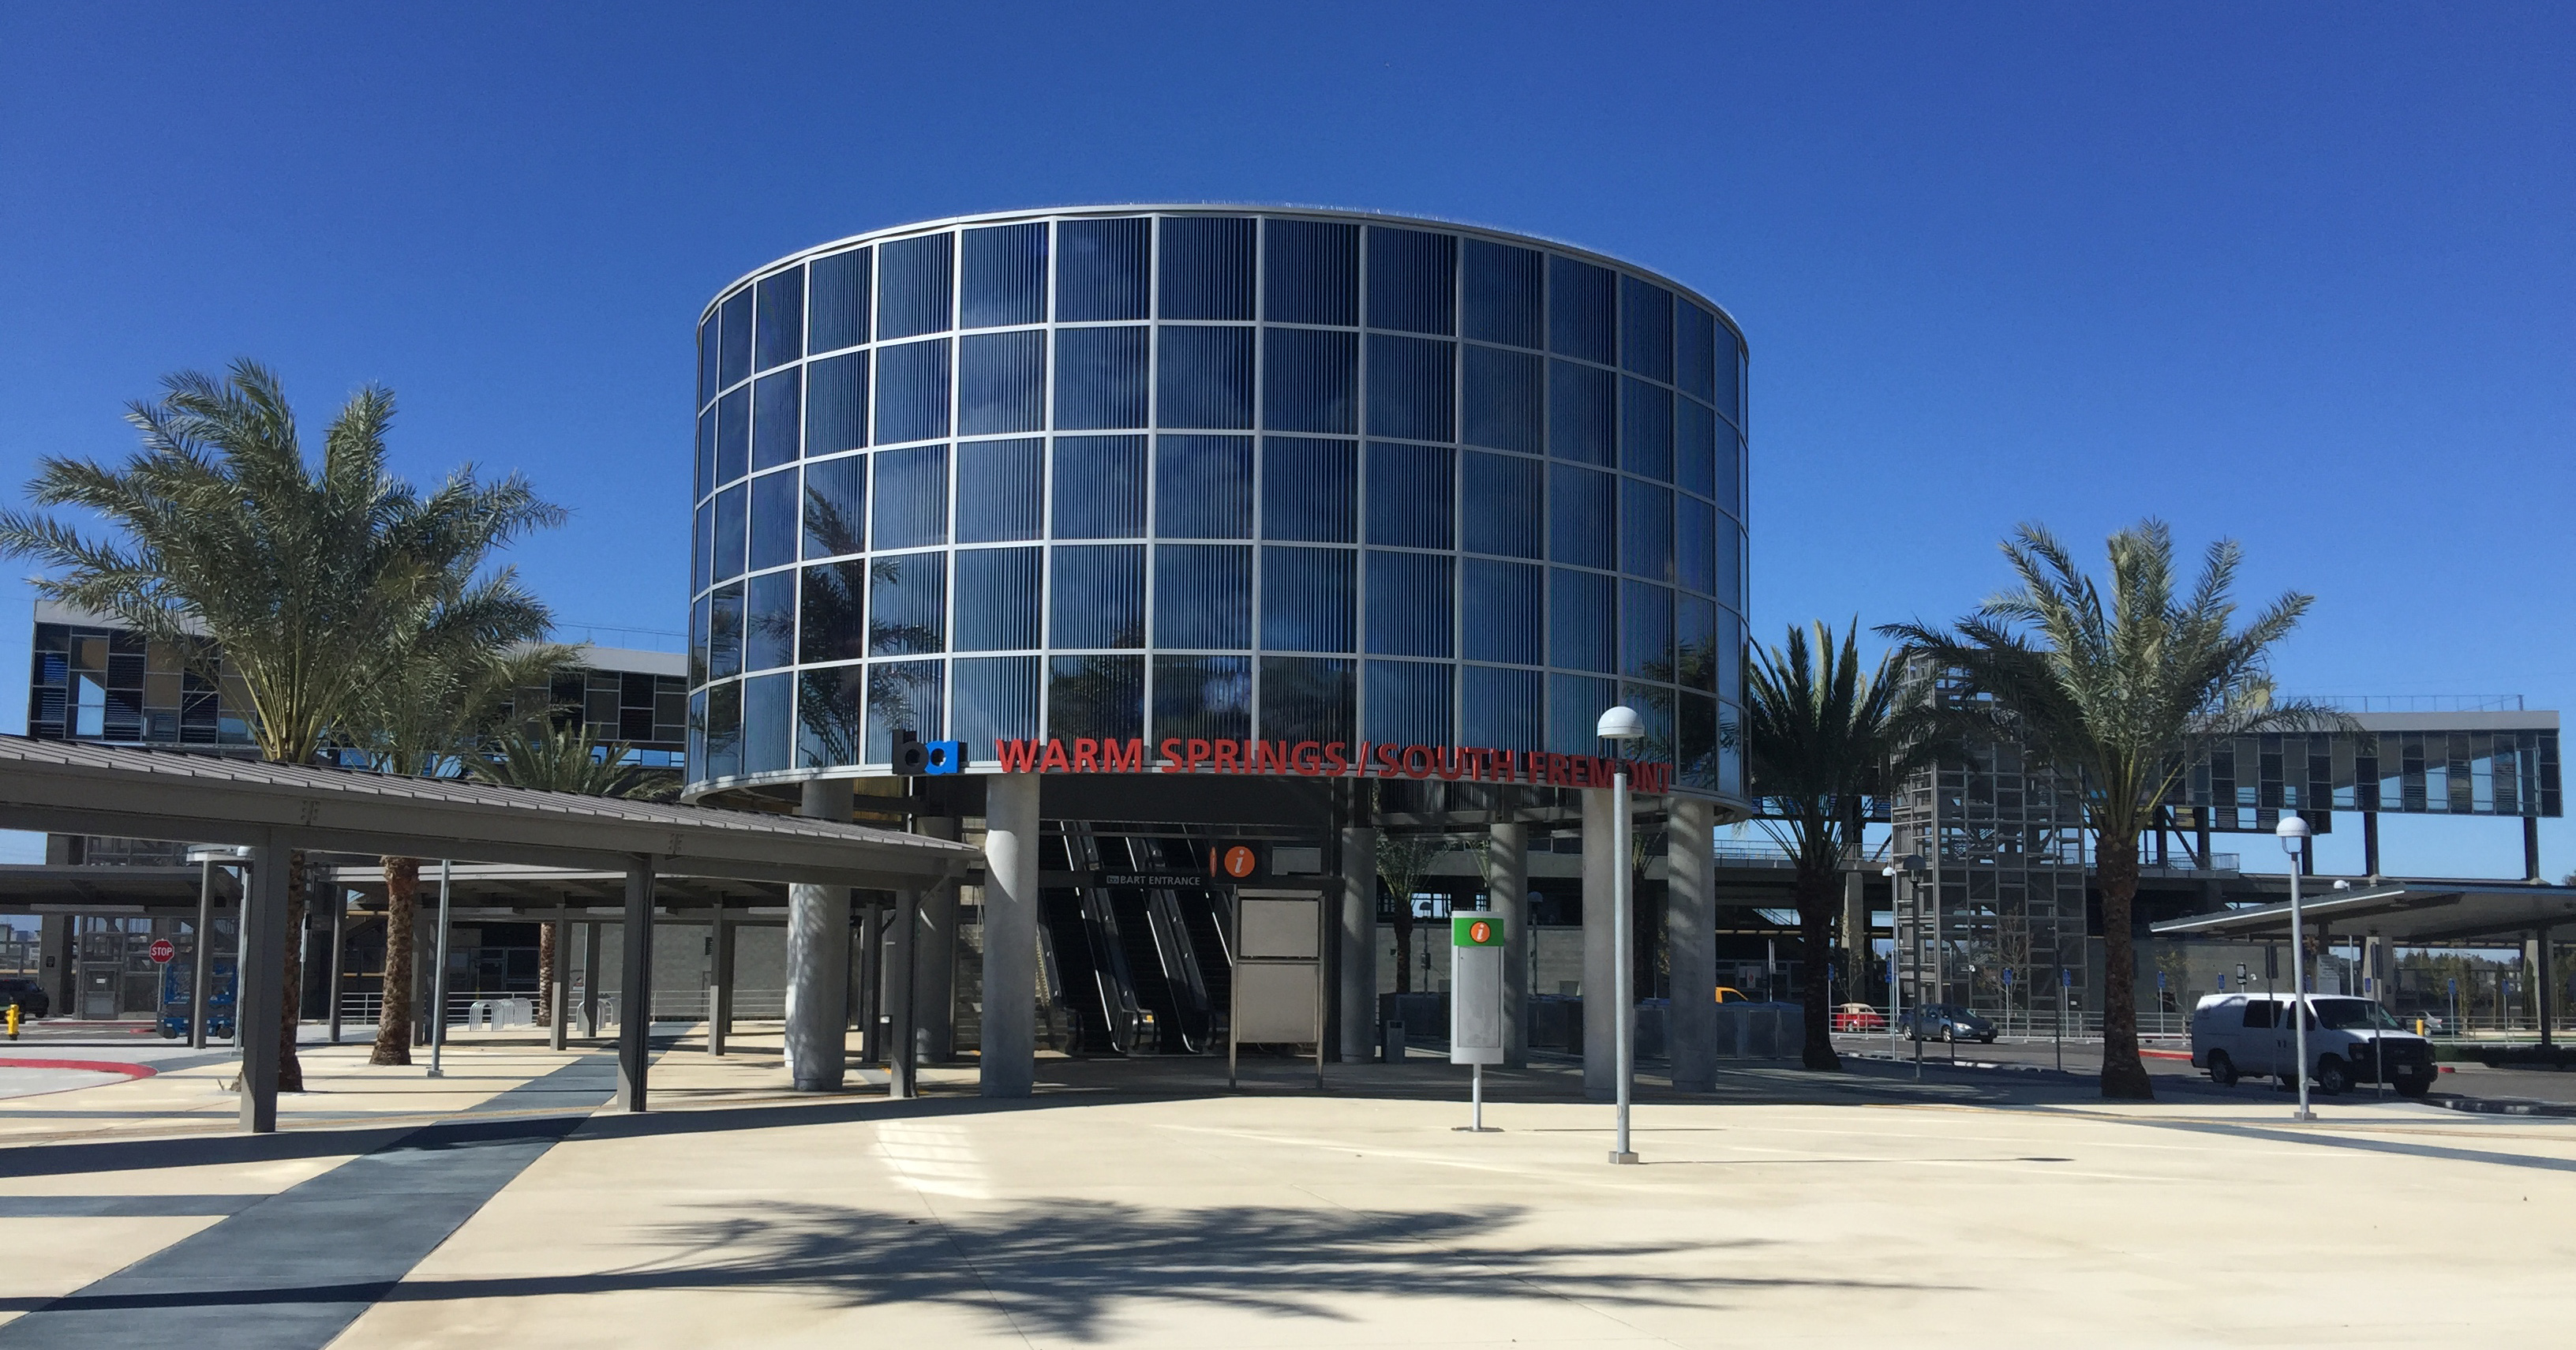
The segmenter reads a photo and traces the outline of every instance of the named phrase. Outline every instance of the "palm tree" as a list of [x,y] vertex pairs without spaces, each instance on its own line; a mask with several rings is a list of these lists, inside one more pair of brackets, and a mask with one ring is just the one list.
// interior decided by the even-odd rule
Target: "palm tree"
[[598,742],[577,722],[569,722],[544,730],[522,726],[512,730],[486,751],[465,761],[466,771],[472,778],[495,785],[608,797],[659,799],[673,795],[678,785],[675,771],[628,763],[632,747],[624,742]]
[[1396,992],[1412,993],[1411,961],[1416,923],[1411,900],[1421,878],[1439,857],[1453,850],[1453,846],[1443,841],[1380,830],[1377,838],[1375,868],[1394,900],[1394,934],[1396,942]]
[[[268,761],[313,763],[334,731],[350,724],[361,694],[424,642],[469,633],[504,639],[519,637],[532,601],[508,568],[485,572],[487,558],[520,533],[563,518],[516,474],[485,484],[464,468],[427,495],[387,473],[385,437],[395,411],[391,391],[371,385],[353,395],[327,428],[319,466],[307,465],[291,409],[273,372],[243,360],[221,378],[194,372],[168,376],[159,400],[129,406],[143,448],[121,466],[46,456],[28,490],[37,506],[82,508],[105,518],[112,533],[96,537],[43,513],[0,511],[0,553],[37,559],[54,573],[32,583],[41,596],[108,615],[205,663],[216,649],[250,701],[255,748]],[[301,1090],[295,1050],[301,982],[294,942],[285,948],[279,1087]],[[299,850],[289,858],[290,931],[302,923],[303,861]]]
[[[630,763],[632,746],[624,742],[596,742],[578,720],[568,718],[550,728],[524,722],[463,763],[469,777],[500,786],[597,796],[655,800],[675,796],[681,784],[677,771]],[[538,1025],[546,1025],[561,1012],[552,1006],[551,972],[555,969],[557,944],[564,939],[560,922],[546,922],[540,926]]]
[[1812,649],[1805,631],[1792,625],[1781,649],[1758,649],[1749,674],[1743,733],[1750,792],[1765,808],[1764,824],[1794,861],[1793,894],[1799,915],[1805,963],[1803,1064],[1812,1070],[1841,1068],[1831,1040],[1831,991],[1826,969],[1838,905],[1838,874],[1845,859],[1861,842],[1867,796],[1885,793],[1904,773],[1932,758],[1934,747],[1901,691],[1905,684],[1892,653],[1866,669],[1856,649],[1856,619],[1837,644],[1828,626],[1818,622]]
[[[522,686],[543,687],[575,654],[575,649],[550,643],[514,648],[486,646],[487,631],[444,634],[444,641],[421,641],[361,694],[350,724],[354,748],[377,772],[418,777],[450,775],[500,727]],[[421,859],[388,855],[380,860],[386,883],[386,951],[381,1008],[370,1064],[409,1065],[417,1016],[414,995],[417,949],[416,920]],[[549,622],[542,607],[533,603],[521,626],[541,633]]]
[[2094,842],[2105,929],[2103,1095],[2113,1098],[2153,1098],[2137,1047],[2132,907],[2138,884],[2138,838],[2182,780],[2197,741],[2266,731],[2352,727],[2350,719],[2308,703],[2277,700],[2267,654],[2299,621],[2314,597],[2286,591],[2242,628],[2232,628],[2236,608],[2231,592],[2242,554],[2233,540],[2211,544],[2189,595],[2176,596],[2172,534],[2165,523],[2152,519],[2109,537],[2110,591],[2107,598],[2048,530],[2026,523],[2002,547],[2021,583],[1945,631],[1917,622],[1884,626],[1936,670],[1957,672],[1970,695],[1941,709],[1962,734],[2017,741],[2031,759],[2075,780]]

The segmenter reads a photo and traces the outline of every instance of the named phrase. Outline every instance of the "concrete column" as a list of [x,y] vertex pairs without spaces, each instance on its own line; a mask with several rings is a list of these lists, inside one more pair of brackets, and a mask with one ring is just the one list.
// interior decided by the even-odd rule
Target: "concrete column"
[[630,864],[625,877],[624,926],[622,936],[623,977],[620,988],[621,1018],[618,1046],[618,1082],[615,1103],[622,1110],[641,1113],[647,1109],[647,1072],[649,1065],[650,996],[653,938],[654,863],[648,856],[638,855]]
[[[955,964],[958,885],[953,880],[922,892],[918,955],[914,973],[916,991],[915,1008],[922,1062],[943,1063],[955,1058]],[[957,821],[947,817],[924,817],[915,821],[916,832],[933,838],[957,839]]]
[[548,981],[549,999],[549,1020],[548,1043],[550,1050],[559,1052],[566,1049],[567,1027],[573,1013],[568,1001],[571,930],[566,902],[559,899],[552,946],[552,964],[543,977]]
[[986,883],[984,887],[980,1091],[986,1097],[1022,1098],[1033,1092],[1040,816],[1039,778],[1032,774],[1006,774],[986,777]]
[[596,921],[584,923],[583,978],[583,991],[581,1011],[585,1037],[596,1037],[598,1033],[598,997],[601,978],[603,925]]
[[1714,1088],[1717,1022],[1715,1007],[1714,908],[1714,807],[1708,802],[1676,797],[1672,801],[1668,826],[1668,885],[1667,926],[1670,987],[1667,1032],[1671,1078],[1676,1089],[1702,1091]]
[[[785,1063],[794,1091],[837,1091],[846,1075],[846,1029],[848,1010],[850,891],[845,887],[796,884],[789,887],[789,913],[786,931]],[[805,782],[799,815],[843,822],[850,820],[853,788],[847,779],[818,779]]]
[[908,889],[897,892],[897,902],[890,910],[888,921],[889,946],[885,982],[887,1014],[885,1045],[889,1070],[889,1098],[901,1100],[917,1096],[918,1024],[915,1002],[920,919],[920,890]]
[[1376,1059],[1377,1049],[1377,829],[1369,826],[1345,826],[1340,833],[1342,900],[1338,935],[1340,984],[1339,1007],[1342,1059],[1344,1063],[1365,1064]]
[[1583,971],[1581,988],[1584,1041],[1584,1085],[1586,1096],[1599,1100],[1613,1099],[1616,1089],[1615,1036],[1617,1009],[1615,993],[1616,963],[1629,957],[1615,946],[1616,869],[1627,866],[1627,859],[1614,857],[1615,833],[1610,789],[1581,789]]
[[40,917],[40,977],[54,1015],[58,1017],[77,1017],[78,1011],[73,984],[72,933],[75,916],[64,914],[48,914]]
[[729,919],[724,902],[720,897],[711,915],[711,954],[708,996],[708,1052],[718,1057],[726,1053],[726,1040],[733,1014],[734,956],[736,929]]
[[1489,908],[1500,917],[1506,936],[1503,983],[1504,1003],[1504,1066],[1523,1067],[1527,1064],[1528,1036],[1527,1016],[1532,938],[1528,928],[1527,825],[1516,821],[1497,821],[1489,827]]
[[885,960],[885,941],[881,908],[871,901],[856,904],[853,934],[855,970],[852,999],[855,1021],[860,1034],[857,1063],[873,1067],[883,1061],[885,1050],[881,1009]]
[[251,851],[249,884],[245,889],[237,970],[236,1039],[242,1053],[239,1082],[240,1124],[246,1132],[267,1133],[276,1131],[284,964],[289,924],[288,847],[274,839]]

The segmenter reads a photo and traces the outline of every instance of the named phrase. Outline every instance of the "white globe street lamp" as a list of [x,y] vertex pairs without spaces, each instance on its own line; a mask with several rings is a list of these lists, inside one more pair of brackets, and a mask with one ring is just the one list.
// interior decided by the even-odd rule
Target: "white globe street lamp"
[[2311,835],[2311,826],[2295,812],[2284,812],[2274,830],[2290,860],[2290,904],[2293,969],[2293,1017],[2298,1105],[2294,1119],[2304,1121],[2315,1119],[2310,1108],[2308,1079],[2309,1067],[2306,1031],[2309,1009],[2306,986],[2300,864],[2302,847]]
[[1615,956],[1613,984],[1616,1097],[1616,1141],[1608,1161],[1614,1164],[1636,1164],[1639,1160],[1631,1146],[1630,1121],[1634,1026],[1631,843],[1630,772],[1626,756],[1628,743],[1643,739],[1646,729],[1637,711],[1622,705],[1606,710],[1597,721],[1596,736],[1613,742],[1618,753],[1612,787],[1613,845],[1613,944]]

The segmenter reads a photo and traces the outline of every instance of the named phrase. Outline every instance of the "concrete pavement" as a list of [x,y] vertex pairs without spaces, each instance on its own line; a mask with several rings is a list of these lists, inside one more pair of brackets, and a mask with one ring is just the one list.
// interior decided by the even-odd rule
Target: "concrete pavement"
[[[676,1109],[636,1118],[502,1098],[565,1061],[525,1045],[451,1050],[464,1092],[312,1056],[325,1091],[272,1142],[161,1138],[160,1097],[200,1070],[6,1104],[0,1120],[42,1102],[137,1110],[74,1141],[0,1152],[1,1239],[28,1256],[0,1280],[5,1307],[29,1310],[77,1290],[105,1332],[136,1311],[197,1326],[239,1307],[347,1307],[346,1329],[321,1342],[296,1317],[226,1321],[244,1337],[206,1344],[673,1346],[887,1343],[1099,1345],[1977,1345],[2042,1336],[2080,1345],[2393,1344],[2516,1333],[2548,1342],[2564,1324],[2562,1209],[2576,1198],[2576,1122],[2469,1117],[2412,1104],[2333,1099],[2317,1125],[2293,1125],[2275,1094],[2176,1088],[2171,1101],[2111,1107],[2059,1075],[1865,1065],[1829,1078],[1778,1065],[1730,1068],[1710,1099],[1683,1100],[1650,1084],[1636,1109],[1641,1168],[1607,1166],[1608,1108],[1580,1100],[1570,1064],[1492,1076],[1487,1135],[1465,1135],[1464,1070],[1437,1063],[1332,1068],[1327,1096],[1290,1064],[1256,1064],[1254,1090],[1228,1096],[1211,1061],[1044,1062],[1034,1101],[986,1104],[961,1071],[931,1070],[928,1098],[892,1104],[870,1089],[817,1100],[779,1091],[774,1048],[716,1061],[684,1047],[659,1060],[656,1096]],[[399,1227],[412,1209],[449,1225],[395,1276],[314,1275],[308,1246],[258,1235],[247,1195],[287,1215],[353,1208]],[[111,1271],[235,1223],[222,1273],[114,1286]],[[506,1145],[429,1135],[509,1123]],[[405,1261],[398,1242],[341,1267]],[[418,1179],[411,1199],[363,1173]]]

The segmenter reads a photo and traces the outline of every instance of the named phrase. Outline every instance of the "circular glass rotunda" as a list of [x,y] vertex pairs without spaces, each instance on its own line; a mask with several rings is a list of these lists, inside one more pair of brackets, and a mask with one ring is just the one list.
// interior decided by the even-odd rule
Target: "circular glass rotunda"
[[1453,224],[1348,212],[1192,206],[999,213],[882,230],[799,252],[724,289],[700,320],[692,559],[690,796],[891,773],[898,739],[956,742],[949,768],[1388,775],[1568,783],[1568,758],[1603,754],[1595,719],[1624,701],[1648,723],[1632,759],[1661,766],[1656,786],[1743,809],[1736,736],[1745,598],[1745,345],[1732,319],[1706,298],[1631,264],[1554,243]]

